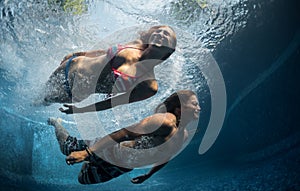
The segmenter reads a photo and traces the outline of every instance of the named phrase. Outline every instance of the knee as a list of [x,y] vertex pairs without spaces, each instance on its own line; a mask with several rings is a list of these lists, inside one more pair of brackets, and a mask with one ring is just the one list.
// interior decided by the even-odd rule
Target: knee
[[90,184],[95,184],[100,182],[102,181],[98,180],[97,171],[95,167],[93,167],[86,163],[84,163],[80,172],[78,176],[78,182],[81,184],[85,184],[83,185]]
[[84,185],[88,184],[92,184],[91,183],[89,180],[89,179],[87,175],[87,172],[83,172],[83,171],[82,169],[78,176],[78,181],[79,183]]

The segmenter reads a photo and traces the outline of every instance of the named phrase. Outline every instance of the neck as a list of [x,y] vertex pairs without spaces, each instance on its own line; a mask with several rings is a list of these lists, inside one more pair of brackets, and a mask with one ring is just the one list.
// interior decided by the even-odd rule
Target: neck
[[140,60],[140,61],[148,59],[154,59],[159,61],[159,63],[167,59],[174,51],[175,50],[168,47],[159,47],[155,45],[151,45],[151,43],[146,50],[144,52]]
[[186,120],[182,118],[178,120],[177,119],[178,127],[183,128],[184,128],[192,121],[190,120]]

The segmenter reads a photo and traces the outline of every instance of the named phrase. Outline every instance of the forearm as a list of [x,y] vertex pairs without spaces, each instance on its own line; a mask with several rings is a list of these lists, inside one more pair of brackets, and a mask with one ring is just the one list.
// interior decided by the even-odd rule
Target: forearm
[[73,109],[73,113],[82,113],[91,112],[100,111],[104,110],[109,109],[112,107],[111,104],[111,99],[107,99],[109,100],[103,100],[105,101],[98,102],[94,104],[88,105],[89,106],[75,108]]
[[90,57],[95,57],[100,56],[107,53],[105,52],[107,51],[101,50],[95,50],[91,51],[85,52],[85,55],[83,56]]
[[146,174],[139,176],[136,177],[131,180],[132,183],[137,184],[143,183],[143,182],[149,178],[155,173],[159,170],[168,163],[165,163],[154,167]]
[[[125,128],[122,129],[105,136],[98,141],[91,147],[90,148],[91,151],[97,154],[98,153],[104,150],[105,148],[113,146],[113,145],[121,143],[123,141],[132,140],[139,135],[135,133],[129,131]],[[136,125],[134,125],[130,127],[134,127]]]
[[90,147],[89,148],[90,151],[97,155],[99,155],[103,150],[116,144],[117,144],[117,142],[113,140],[110,136],[111,135],[106,135],[106,136],[102,138],[93,145]]
[[69,54],[66,56],[65,56],[64,60],[69,58],[73,56],[79,56],[94,57],[100,56],[107,53],[105,52],[107,51],[101,50],[94,50],[90,51],[82,52],[77,52]]
[[158,171],[164,167],[168,162],[161,164],[157,166],[155,166],[152,168],[150,170],[146,175],[149,177],[151,176]]
[[98,102],[94,104],[89,105],[81,108],[78,108],[76,112],[75,110],[75,113],[79,113],[90,112],[101,111],[112,108],[112,107],[121,105],[129,103],[136,101],[137,100],[130,100],[129,95],[131,93],[127,93],[111,98],[107,99],[103,101]]

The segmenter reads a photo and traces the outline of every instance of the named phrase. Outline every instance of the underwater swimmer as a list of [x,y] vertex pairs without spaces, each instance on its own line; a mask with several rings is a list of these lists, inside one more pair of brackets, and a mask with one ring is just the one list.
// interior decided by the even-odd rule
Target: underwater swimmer
[[71,164],[83,162],[78,178],[79,183],[84,184],[92,184],[105,182],[117,177],[138,167],[149,165],[153,165],[149,172],[131,179],[132,183],[137,184],[142,183],[167,164],[170,159],[180,150],[188,137],[188,133],[186,127],[188,123],[199,118],[200,108],[197,97],[194,92],[187,90],[181,90],[171,95],[162,103],[157,106],[154,114],[140,121],[140,122],[112,133],[101,138],[91,141],[78,140],[70,135],[62,125],[60,119],[49,118],[48,123],[55,127],[56,136],[62,153],[67,156],[66,160],[67,164]]
[[177,39],[174,31],[170,26],[161,25],[152,27],[147,31],[140,33],[140,38],[134,41],[124,45],[111,46],[107,51],[103,50],[97,50],[86,52],[79,52],[67,55],[63,60],[60,65],[51,75],[46,84],[44,100],[44,104],[48,105],[52,103],[70,103],[79,102],[85,99],[95,93],[102,93],[109,96],[114,95],[105,100],[81,108],[68,104],[64,104],[64,108],[60,108],[60,111],[67,114],[88,112],[105,110],[117,105],[125,104],[143,100],[155,95],[158,90],[158,86],[154,72],[154,67],[166,60],[175,50]]

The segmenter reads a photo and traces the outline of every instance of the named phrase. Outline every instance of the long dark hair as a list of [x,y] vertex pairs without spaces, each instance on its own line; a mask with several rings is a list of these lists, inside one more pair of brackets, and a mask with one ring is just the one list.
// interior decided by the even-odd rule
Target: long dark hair
[[155,113],[167,113],[165,112],[173,113],[176,117],[178,121],[180,118],[180,113],[179,116],[176,112],[176,108],[181,109],[181,102],[184,103],[186,103],[189,99],[191,96],[196,95],[193,91],[189,90],[181,90],[174,93],[167,98],[166,99],[166,100],[158,105],[155,110]]

